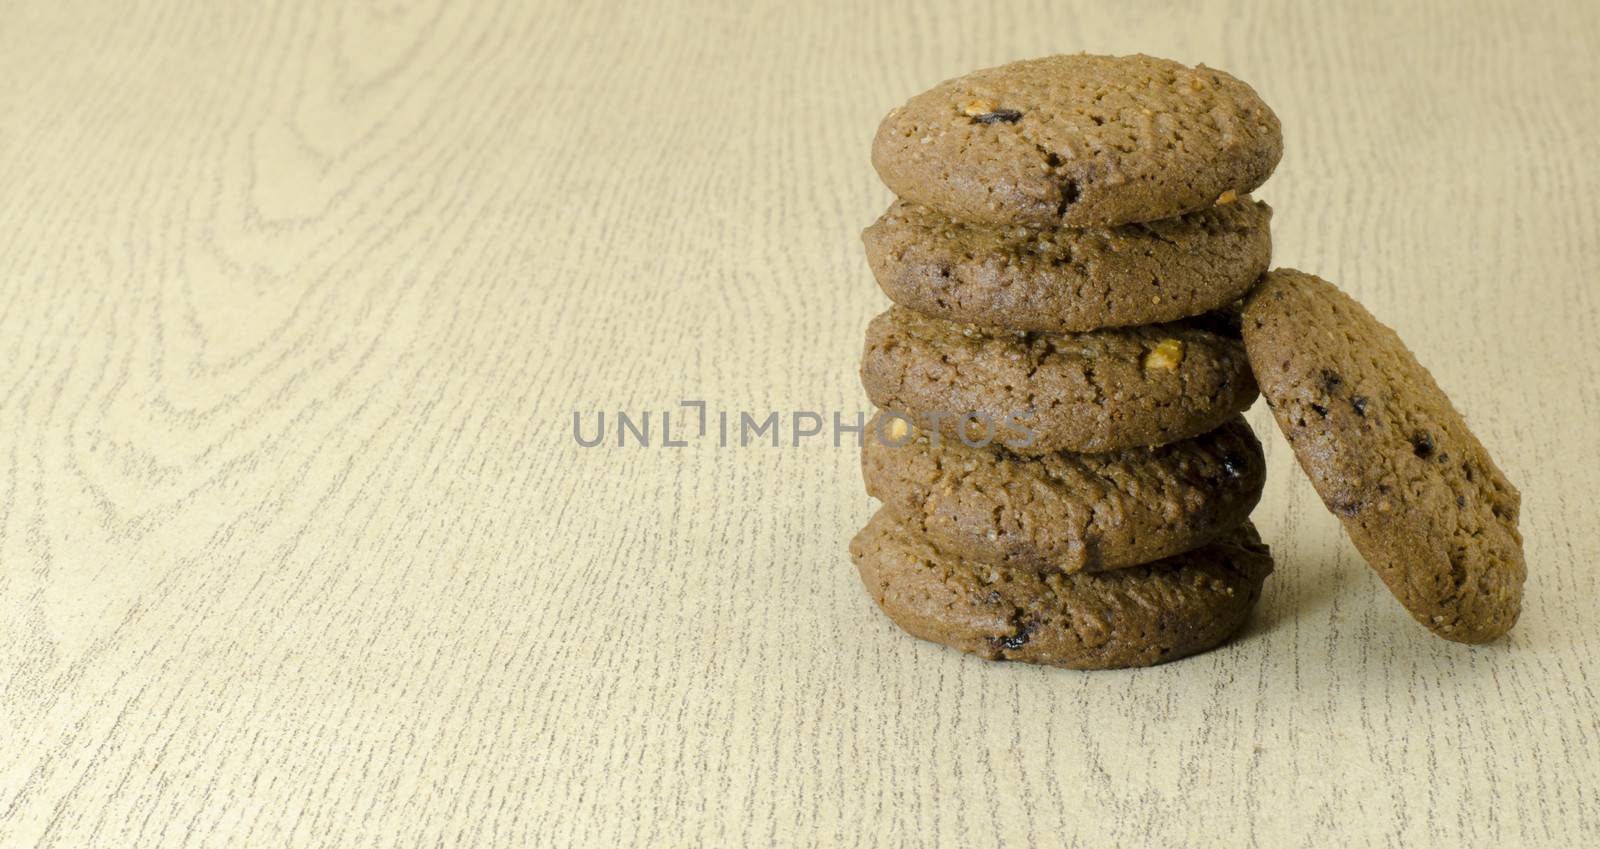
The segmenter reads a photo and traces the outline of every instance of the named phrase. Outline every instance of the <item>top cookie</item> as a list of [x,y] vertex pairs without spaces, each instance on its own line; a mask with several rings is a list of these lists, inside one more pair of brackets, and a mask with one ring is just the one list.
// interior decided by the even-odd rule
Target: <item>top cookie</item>
[[1248,85],[1223,72],[1142,55],[1119,57],[1078,54],[1015,62],[946,81],[891,112],[880,125],[873,144],[873,163],[884,182],[900,196],[954,218],[983,223],[1075,227],[1108,226],[1167,218],[1210,206],[1222,198],[1249,192],[1267,179],[1282,154],[1279,120]]
[[1459,642],[1485,642],[1506,633],[1518,619],[1525,569],[1518,519],[1521,499],[1430,375],[1394,333],[1333,285],[1302,272],[1282,268],[1269,273],[1247,299],[1241,324],[1245,347],[1260,387],[1299,460],[1325,504],[1339,516],[1356,547],[1415,618],[1439,636]]

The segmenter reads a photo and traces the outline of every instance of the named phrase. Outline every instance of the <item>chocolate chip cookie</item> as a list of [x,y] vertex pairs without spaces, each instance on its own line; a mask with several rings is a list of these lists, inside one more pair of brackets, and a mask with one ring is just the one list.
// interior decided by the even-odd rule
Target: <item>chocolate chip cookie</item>
[[1096,574],[1039,573],[972,563],[933,545],[884,508],[855,537],[849,547],[864,586],[888,617],[911,635],[992,660],[1013,660],[1079,669],[1102,669],[1148,666],[1202,652],[1221,644],[1244,625],[1272,568],[1270,552],[1248,523],[1203,547],[1150,564]]
[[877,131],[871,159],[881,178],[897,195],[957,219],[995,224],[1074,227],[1107,226],[1174,217],[1247,193],[1265,181],[1282,156],[1280,122],[1250,86],[1219,70],[1140,55],[1117,57],[1078,54],[1016,62],[945,81],[888,114]]
[[1520,497],[1431,376],[1391,329],[1330,283],[1299,271],[1281,269],[1270,272],[1244,305],[1243,338],[1257,377],[1279,424],[1324,503],[1338,516],[1358,549],[1414,618],[1443,638],[1468,643],[1486,642],[1506,633],[1518,619],[1526,570],[1518,525]]
[[991,448],[972,448],[938,434],[914,429],[881,413],[872,420],[861,454],[866,490],[946,552],[969,560],[1036,570],[1073,572],[1115,569],[1143,563],[1199,546],[1244,521],[1259,499],[1264,484],[1265,463],[1259,442],[1241,416],[1205,435],[1164,446],[1093,455],[1062,453],[1026,457]]
[[893,307],[869,323],[860,376],[869,398],[879,407],[909,414],[919,425],[940,430],[955,441],[976,431],[997,436],[1017,453],[1042,454],[1066,450],[1096,453],[1174,442],[1209,431],[1250,406],[1258,394],[1241,342],[1189,323],[1172,324],[1068,334],[987,331]]
[[948,218],[930,208],[899,200],[862,234],[869,263],[881,289],[892,301],[930,316],[989,327],[1033,331],[1069,332],[1169,322],[1219,308],[1238,300],[1269,266],[1271,210],[1266,204],[1243,199],[1170,219],[1108,228],[1069,229],[971,224]]

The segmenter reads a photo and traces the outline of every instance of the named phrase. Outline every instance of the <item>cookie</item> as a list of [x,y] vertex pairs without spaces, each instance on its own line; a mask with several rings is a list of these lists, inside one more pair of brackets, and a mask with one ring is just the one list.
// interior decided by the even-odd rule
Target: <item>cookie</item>
[[1108,226],[1167,218],[1195,211],[1252,190],[1266,180],[1282,155],[1280,121],[1248,85],[1221,71],[1142,55],[1118,57],[1078,54],[1016,62],[945,81],[889,113],[878,128],[873,144],[872,161],[883,181],[900,197],[935,209],[952,218],[984,223],[1071,227]]
[[1247,300],[1243,314],[1243,337],[1254,370],[1276,419],[1322,500],[1340,519],[1358,550],[1412,615],[1439,636],[1459,642],[1480,643],[1504,635],[1518,619],[1526,570],[1518,525],[1520,497],[1430,375],[1391,329],[1330,283],[1299,271],[1281,269],[1271,272]]
[[973,448],[879,414],[871,421],[861,454],[866,490],[946,552],[969,560],[1043,571],[1099,571],[1136,565],[1196,547],[1244,521],[1259,499],[1265,480],[1265,463],[1259,442],[1241,416],[1206,435],[1161,447],[1095,455],[1063,453],[1026,457],[991,448]]
[[1258,393],[1241,342],[1191,324],[1170,324],[1071,334],[996,332],[922,316],[903,307],[892,307],[869,323],[860,371],[862,384],[875,406],[908,414],[920,425],[940,430],[955,440],[974,430],[999,436],[1017,453],[1040,454],[1067,451],[1098,453],[1179,441],[1211,430],[1251,405]]
[[1111,572],[1091,574],[1038,573],[972,563],[935,546],[885,509],[878,512],[851,542],[850,550],[865,588],[888,617],[910,635],[992,660],[1011,660],[1081,669],[1104,669],[1148,666],[1202,652],[1221,644],[1243,626],[1272,567],[1271,554],[1248,523],[1204,547],[1157,562]]
[[1170,219],[1108,228],[1070,229],[970,224],[948,218],[928,207],[898,201],[861,235],[878,285],[891,300],[926,315],[988,327],[1030,331],[1071,332],[1168,322],[1220,308],[1242,297],[1270,263],[1270,209],[1265,203],[1240,200]]

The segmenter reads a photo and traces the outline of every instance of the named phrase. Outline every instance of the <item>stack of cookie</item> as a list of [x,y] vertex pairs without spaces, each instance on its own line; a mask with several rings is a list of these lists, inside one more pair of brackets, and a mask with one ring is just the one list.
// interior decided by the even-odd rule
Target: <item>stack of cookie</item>
[[1278,120],[1249,86],[1222,72],[1153,58],[1075,55],[1020,62],[946,81],[887,115],[874,139],[873,165],[899,199],[863,235],[873,274],[894,305],[870,323],[861,374],[868,396],[881,410],[865,437],[862,463],[867,490],[885,504],[850,544],[861,578],[884,612],[910,634],[988,657],[1084,668],[1147,666],[1221,644],[1244,623],[1273,564],[1248,519],[1265,483],[1262,448],[1240,415],[1258,395],[1232,308],[1269,265],[1269,209],[1246,194],[1268,177],[1282,153]]

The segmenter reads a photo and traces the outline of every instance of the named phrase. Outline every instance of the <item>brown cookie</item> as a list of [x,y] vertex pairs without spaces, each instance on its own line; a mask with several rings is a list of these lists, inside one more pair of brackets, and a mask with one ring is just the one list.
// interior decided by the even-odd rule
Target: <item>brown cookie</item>
[[884,508],[851,541],[850,550],[865,588],[888,617],[911,635],[992,660],[1013,660],[1079,669],[1102,669],[1148,666],[1199,653],[1221,644],[1245,623],[1273,566],[1269,551],[1248,522],[1207,546],[1147,565],[1094,574],[1039,573],[971,563],[937,548]]
[[1526,569],[1518,525],[1520,497],[1430,375],[1394,333],[1332,284],[1296,270],[1273,270],[1247,300],[1243,315],[1243,335],[1251,362],[1280,427],[1325,504],[1338,515],[1359,551],[1417,620],[1445,639],[1476,644],[1505,634],[1518,619]]
[[1205,435],[1169,445],[1096,455],[1061,453],[1026,458],[992,448],[972,448],[953,440],[908,428],[880,413],[870,424],[861,455],[866,490],[946,552],[970,560],[1044,571],[1110,570],[1143,563],[1202,545],[1245,520],[1259,499],[1264,484],[1265,464],[1259,443],[1241,416]]
[[1173,321],[1223,307],[1242,297],[1270,263],[1270,209],[1265,203],[1241,200],[1175,218],[1109,228],[1071,229],[981,225],[952,220],[927,207],[898,201],[862,234],[870,266],[880,287],[892,301],[927,315],[987,327],[1030,331],[1075,332]]
[[937,209],[951,218],[996,224],[1077,227],[1106,226],[1174,217],[1251,191],[1267,179],[1282,154],[1279,120],[1248,85],[1221,71],[1141,55],[1117,57],[1078,54],[1022,61],[978,71],[942,83],[891,112],[881,123],[873,144],[873,163],[883,181],[902,198]]
[[1258,393],[1240,342],[1188,323],[1064,334],[989,331],[923,316],[902,307],[893,307],[869,323],[860,376],[868,397],[878,407],[908,414],[921,426],[938,429],[954,440],[974,431],[993,435],[1017,453],[1038,454],[1068,451],[1096,453],[1176,442],[1211,430],[1251,405]]

